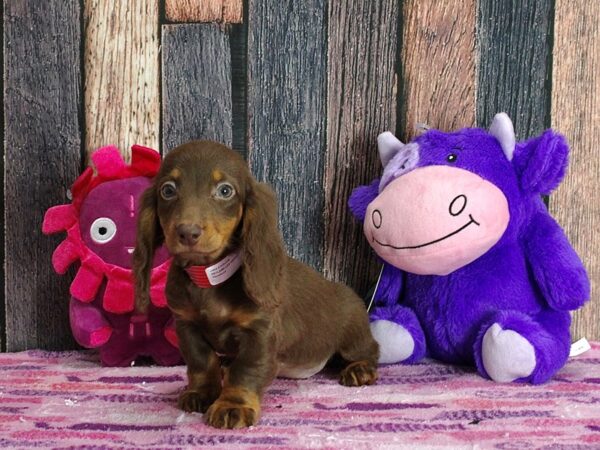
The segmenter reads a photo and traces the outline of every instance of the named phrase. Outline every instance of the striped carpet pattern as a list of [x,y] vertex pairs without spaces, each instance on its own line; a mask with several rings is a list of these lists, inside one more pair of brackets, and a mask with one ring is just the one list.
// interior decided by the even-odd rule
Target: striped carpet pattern
[[392,365],[381,367],[379,384],[370,387],[349,388],[338,385],[335,373],[326,371],[308,380],[277,379],[266,393],[260,424],[242,431],[217,430],[204,425],[201,414],[187,414],[175,409],[176,397],[185,385],[185,370],[183,366],[169,368],[149,366],[118,368],[100,368],[96,354],[86,352],[50,352],[34,351],[0,354],[0,448],[166,449],[191,448],[254,449],[282,448],[291,449],[318,448],[324,449],[481,448],[516,449],[600,449],[600,343],[594,343],[591,351],[570,360],[551,382],[541,386],[498,384],[483,379],[470,370],[427,361],[411,366]]

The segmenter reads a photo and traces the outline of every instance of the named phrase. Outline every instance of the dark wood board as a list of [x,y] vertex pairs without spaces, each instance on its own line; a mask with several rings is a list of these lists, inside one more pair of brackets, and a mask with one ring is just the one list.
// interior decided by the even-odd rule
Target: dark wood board
[[4,53],[5,193],[5,278],[7,351],[17,351],[30,348],[65,349],[74,347],[68,317],[69,285],[72,275],[59,276],[52,271],[51,256],[54,249],[64,236],[45,237],[41,232],[42,219],[47,208],[59,204],[68,203],[67,192],[80,171],[82,149],[81,132],[82,124],[80,3],[57,0],[9,0],[4,3]]
[[247,20],[242,24],[229,25],[230,31],[231,64],[232,68],[232,148],[237,151],[245,157],[247,152],[246,145],[247,119],[247,100],[246,96],[247,70]]
[[572,336],[576,339],[584,337],[600,341],[600,160],[599,156],[600,136],[600,2],[581,0],[576,1],[556,0],[552,84],[552,127],[564,134],[568,139],[571,149],[569,170],[565,179],[549,200],[550,210],[564,229],[571,242],[584,262],[592,283],[591,301],[573,316]]
[[190,140],[201,139],[211,139],[232,146],[232,128],[231,60],[229,38],[228,34],[218,24],[186,24],[184,25],[163,25],[162,30],[162,119],[163,153]]
[[[6,351],[6,312],[5,289],[5,264],[1,266],[0,285],[0,352]],[[5,263],[5,222],[4,213],[0,218],[1,223],[0,230],[0,240],[3,245],[0,245],[0,257],[2,262]],[[4,1],[0,5],[0,17],[2,17],[0,24],[0,33],[4,38]],[[5,119],[3,114],[0,119],[1,121],[0,129],[1,137],[1,142],[4,142],[5,131],[4,129]],[[4,158],[0,158],[0,172],[2,175],[2,186],[4,186],[4,181],[5,167]],[[2,78],[0,92],[2,96],[2,103],[4,106],[4,78]],[[4,195],[0,195],[0,210],[5,211],[4,199]],[[4,69],[4,48],[0,54],[0,66]]]
[[300,2],[291,0],[249,0],[248,5],[248,157],[252,171],[259,180],[269,182],[276,192],[279,200],[279,217],[285,243],[293,256],[321,271],[323,264],[323,166],[325,138],[326,82],[326,0],[309,0]]
[[353,219],[347,206],[349,195],[356,186],[369,183],[373,178],[380,176],[381,168],[377,151],[376,139],[379,133],[388,130],[396,132],[396,67],[399,6],[397,2],[365,2],[361,0],[331,0],[329,4],[328,31],[327,149],[325,160],[325,221],[324,272],[327,277],[350,284],[359,294],[365,294],[370,284],[375,282],[379,265],[372,250],[362,232],[362,224]]
[[479,51],[477,101],[477,123],[479,127],[488,128],[496,112],[506,112],[512,119],[517,137],[520,140],[539,134],[550,125],[550,107],[552,36],[553,28],[553,0],[511,0],[504,2],[492,0],[480,0],[478,14],[478,45]]

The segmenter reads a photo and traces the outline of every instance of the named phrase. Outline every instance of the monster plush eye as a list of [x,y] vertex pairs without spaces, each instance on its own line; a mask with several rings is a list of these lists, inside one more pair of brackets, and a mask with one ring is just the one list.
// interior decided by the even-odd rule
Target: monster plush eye
[[109,242],[114,238],[117,231],[117,227],[115,223],[110,218],[106,217],[102,217],[95,220],[92,224],[90,228],[90,236],[93,241],[99,244],[103,244]]

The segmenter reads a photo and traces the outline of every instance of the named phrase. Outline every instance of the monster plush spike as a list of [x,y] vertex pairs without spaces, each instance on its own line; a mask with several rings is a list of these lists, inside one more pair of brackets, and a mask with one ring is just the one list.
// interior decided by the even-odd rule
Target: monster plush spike
[[88,167],[72,186],[73,200],[71,204],[55,206],[46,212],[42,231],[47,234],[67,231],[67,237],[56,249],[52,258],[53,266],[58,273],[64,274],[70,265],[80,262],[79,268],[70,288],[70,323],[76,342],[85,347],[99,349],[102,363],[109,366],[128,366],[139,355],[151,356],[159,364],[169,365],[180,362],[180,356],[174,336],[174,323],[166,304],[164,288],[170,261],[164,248],[157,251],[151,275],[151,307],[146,315],[137,314],[134,310],[131,258],[135,241],[137,206],[142,193],[150,184],[160,165],[160,157],[156,151],[140,146],[132,147],[132,164],[126,164],[116,147],[111,146],[98,149],[91,157],[96,170]]
[[559,226],[549,214],[540,197],[558,185],[566,170],[568,150],[564,137],[551,130],[524,142],[516,142],[512,123],[505,113],[495,116],[489,131],[469,127],[452,133],[430,130],[404,145],[389,133],[382,134],[377,142],[384,169],[381,178],[354,191],[348,203],[353,214],[364,223],[364,234],[384,265],[371,316],[373,333],[380,344],[382,363],[418,361],[425,354],[450,363],[474,365],[482,376],[501,382],[544,383],[563,366],[568,356],[570,344],[570,311],[581,307],[590,295],[590,284],[582,263]]

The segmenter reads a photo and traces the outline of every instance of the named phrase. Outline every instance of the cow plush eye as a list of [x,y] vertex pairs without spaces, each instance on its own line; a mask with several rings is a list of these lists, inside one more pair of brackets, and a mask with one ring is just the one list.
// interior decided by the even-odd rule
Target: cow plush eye
[[176,197],[177,193],[177,189],[176,184],[172,181],[167,181],[162,185],[160,189],[160,193],[161,197],[165,200],[171,200]]
[[220,183],[216,188],[215,193],[215,197],[226,200],[231,198],[235,194],[235,190],[234,188],[231,184],[227,183]]
[[447,161],[451,163],[455,163],[457,159],[457,155],[453,153],[449,154],[446,159],[448,160]]

